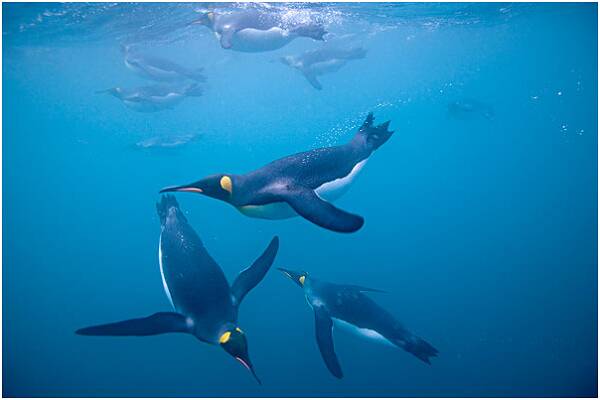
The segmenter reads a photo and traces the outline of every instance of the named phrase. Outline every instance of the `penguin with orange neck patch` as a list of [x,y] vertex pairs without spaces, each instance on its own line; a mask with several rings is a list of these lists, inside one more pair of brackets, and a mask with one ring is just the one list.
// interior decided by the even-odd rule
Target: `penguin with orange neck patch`
[[283,13],[255,8],[248,8],[226,13],[212,11],[201,14],[198,19],[190,23],[202,25],[210,29],[215,35],[223,49],[253,53],[271,51],[281,48],[297,38],[303,37],[323,41],[326,31],[322,24],[310,21],[300,20],[296,21]]
[[354,285],[337,284],[324,281],[315,278],[304,271],[294,271],[282,268],[278,268],[285,276],[302,288],[305,297],[309,305],[313,309],[315,320],[315,334],[319,350],[327,367],[332,374],[340,379],[344,376],[334,348],[333,337],[333,326],[345,329],[363,338],[400,348],[413,355],[425,363],[430,365],[430,358],[437,356],[438,351],[426,341],[412,333],[390,314],[367,296],[367,292],[383,292],[380,290]]
[[161,223],[161,232],[158,251],[160,269],[165,292],[174,309],[172,312],[160,312],[147,317],[88,327],[78,330],[77,334],[91,336],[145,336],[169,333],[188,333],[206,343],[218,345],[222,348],[252,373],[256,380],[260,383],[249,357],[246,335],[237,323],[239,306],[246,294],[260,282],[269,270],[277,254],[279,242],[275,236],[265,251],[252,265],[240,272],[230,287],[222,270],[208,252],[180,209],[174,196],[163,196],[157,208]]
[[355,232],[363,226],[364,221],[362,217],[337,208],[331,203],[345,193],[356,176],[374,152],[390,138],[393,132],[388,130],[390,121],[374,127],[374,119],[371,112],[351,141],[343,145],[325,148],[320,148],[282,158],[266,165],[261,168],[243,175],[223,174],[211,175],[191,184],[164,188],[159,192],[188,192],[202,194],[231,204],[244,214],[251,217],[269,219],[283,219],[299,215],[313,223],[329,230],[346,233]]

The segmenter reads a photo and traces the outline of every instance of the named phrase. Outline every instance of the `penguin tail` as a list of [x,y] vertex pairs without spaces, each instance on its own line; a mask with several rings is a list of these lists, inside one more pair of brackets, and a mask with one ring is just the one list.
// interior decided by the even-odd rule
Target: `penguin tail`
[[179,205],[174,195],[162,195],[160,202],[156,203],[157,210],[161,223],[164,224],[166,220],[168,213],[169,209],[173,207],[180,211]]
[[438,350],[424,340],[420,338],[415,336],[403,342],[401,346],[404,350],[412,354],[419,359],[426,363],[430,365],[431,363],[429,359],[438,355]]
[[365,144],[374,151],[386,142],[391,137],[394,132],[388,130],[391,121],[387,121],[377,126],[374,125],[374,117],[372,112],[368,114],[368,115],[363,124],[355,136],[353,140],[356,143]]

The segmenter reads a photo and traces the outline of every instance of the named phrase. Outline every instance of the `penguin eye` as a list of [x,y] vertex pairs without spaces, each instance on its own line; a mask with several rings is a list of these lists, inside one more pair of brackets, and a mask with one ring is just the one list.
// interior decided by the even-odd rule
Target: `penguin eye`
[[222,334],[219,340],[220,345],[221,344],[224,344],[228,342],[229,341],[231,336],[231,332],[230,331],[226,331],[226,332]]
[[222,189],[230,193],[231,195],[232,191],[232,181],[230,177],[228,176],[223,176],[220,180],[220,185]]
[[303,276],[300,276],[299,281],[303,286],[305,282],[305,275],[301,275]]

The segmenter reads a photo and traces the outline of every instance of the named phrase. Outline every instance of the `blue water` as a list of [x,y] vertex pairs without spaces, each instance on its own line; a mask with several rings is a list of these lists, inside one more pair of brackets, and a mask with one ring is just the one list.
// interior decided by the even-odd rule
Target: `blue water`
[[[223,49],[206,27],[188,26],[203,4],[3,4],[3,396],[597,396],[597,177],[598,119],[597,4],[368,4],[272,5],[278,12],[319,18],[333,37],[362,45],[368,55],[320,78],[324,90],[314,90],[298,72],[278,62],[278,57],[321,46],[318,42],[301,38],[274,52],[244,53]],[[156,256],[160,226],[155,207],[160,187],[189,182],[215,172],[244,173],[287,154],[348,141],[370,110],[380,122],[390,119],[395,135],[373,155],[348,193],[335,204],[365,217],[365,227],[349,236],[328,231],[299,218],[274,221],[247,218],[225,203],[193,194],[177,194],[182,209],[230,281],[262,252],[273,235],[280,235],[281,247],[274,266],[307,271],[324,280],[381,288],[391,293],[370,296],[440,351],[430,367],[405,352],[336,331],[335,347],[346,376],[342,381],[331,376],[322,361],[314,337],[313,316],[299,288],[273,269],[243,303],[239,322],[248,335],[251,356],[264,385],[258,387],[248,372],[220,349],[181,334],[136,338],[77,337],[73,331],[84,326],[169,311]],[[190,67],[205,67],[206,94],[157,113],[137,113],[115,98],[94,92],[111,87],[149,84],[125,68],[119,44],[133,43],[148,52]],[[135,144],[151,137],[198,134],[198,140],[177,147],[140,149]],[[476,105],[462,113],[451,112],[454,103]]]

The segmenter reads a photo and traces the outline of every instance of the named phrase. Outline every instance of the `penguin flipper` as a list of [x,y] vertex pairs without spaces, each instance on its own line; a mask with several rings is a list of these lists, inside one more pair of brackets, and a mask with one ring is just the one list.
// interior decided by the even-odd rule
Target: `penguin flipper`
[[317,343],[323,359],[328,369],[335,377],[339,379],[343,378],[343,373],[335,352],[332,333],[333,321],[327,313],[322,307],[314,307],[315,317],[315,330]]
[[231,291],[234,301],[235,306],[239,306],[245,295],[259,283],[264,277],[272,265],[279,248],[279,240],[276,235],[271,241],[268,247],[259,258],[255,260],[253,264],[239,273],[232,286]]
[[318,90],[322,90],[322,86],[320,82],[317,79],[315,74],[307,72],[303,72],[304,77],[305,77],[312,87]]
[[83,328],[76,331],[76,334],[90,336],[147,336],[168,333],[173,333],[177,332],[186,333],[190,333],[190,327],[183,315],[173,312],[160,312],[144,318],[133,319],[117,322]]
[[220,35],[220,44],[223,49],[229,49],[233,46],[232,42],[233,36],[235,34],[235,30],[231,29],[227,29],[223,31],[222,31]]
[[279,193],[279,196],[286,202],[300,215],[310,221],[322,227],[336,232],[351,233],[360,229],[364,223],[363,217],[347,212],[336,207],[330,203],[322,199],[312,190],[308,188],[297,187],[289,189],[284,193]]

